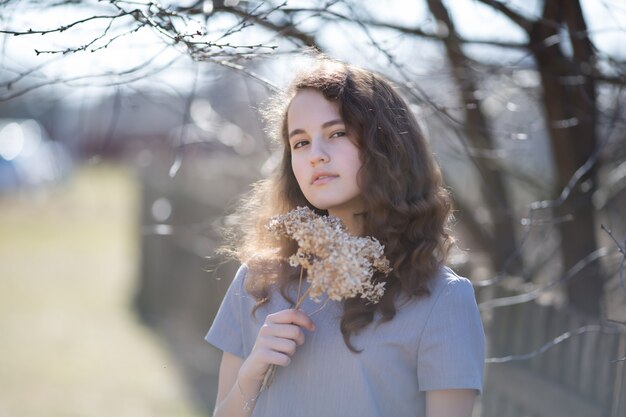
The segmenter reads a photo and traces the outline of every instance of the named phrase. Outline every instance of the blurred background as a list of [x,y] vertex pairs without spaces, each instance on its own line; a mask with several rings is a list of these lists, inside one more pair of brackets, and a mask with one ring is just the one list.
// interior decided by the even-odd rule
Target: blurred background
[[277,147],[268,140],[259,113],[269,96],[284,87],[307,60],[301,52],[313,47],[329,55],[379,72],[394,81],[421,122],[455,200],[457,244],[450,259],[453,268],[473,281],[488,337],[485,389],[474,416],[624,417],[626,413],[626,286],[624,279],[626,216],[626,7],[621,0],[562,0],[266,1],[54,1],[0,0],[0,417],[53,416],[209,416],[214,404],[220,353],[202,340],[238,265],[215,254],[229,213],[255,180],[265,177],[278,163]]

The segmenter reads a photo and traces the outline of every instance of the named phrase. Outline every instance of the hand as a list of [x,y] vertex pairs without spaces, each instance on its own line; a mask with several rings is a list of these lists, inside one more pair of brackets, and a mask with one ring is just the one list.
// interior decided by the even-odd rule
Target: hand
[[263,380],[265,374],[271,365],[286,366],[291,362],[291,356],[295,353],[297,346],[303,345],[305,338],[303,328],[311,331],[315,330],[315,325],[305,313],[299,310],[287,309],[267,316],[265,321],[259,332],[251,353],[242,365],[239,371],[239,379],[241,383],[247,385],[254,382],[258,383]]

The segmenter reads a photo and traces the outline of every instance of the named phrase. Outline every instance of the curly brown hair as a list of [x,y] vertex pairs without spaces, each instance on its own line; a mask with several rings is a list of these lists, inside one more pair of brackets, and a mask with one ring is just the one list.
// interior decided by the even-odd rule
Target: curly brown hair
[[296,76],[287,91],[277,96],[264,115],[269,123],[273,139],[282,144],[282,159],[273,176],[256,184],[237,212],[234,221],[240,233],[231,235],[231,253],[250,268],[246,288],[257,300],[257,307],[269,301],[271,283],[276,282],[283,297],[293,302],[287,294],[287,286],[299,277],[299,272],[284,261],[297,250],[295,242],[270,236],[264,227],[271,216],[285,213],[299,206],[306,206],[323,215],[328,213],[312,206],[301,192],[291,167],[291,151],[288,141],[287,112],[292,98],[303,89],[316,89],[329,101],[336,104],[351,137],[356,137],[362,163],[358,181],[364,204],[363,235],[373,236],[382,243],[393,270],[388,276],[375,275],[373,279],[386,281],[385,294],[379,303],[371,304],[359,298],[346,299],[340,326],[346,344],[351,351],[359,351],[350,343],[350,336],[371,323],[377,311],[384,322],[395,317],[397,297],[402,294],[414,297],[430,295],[426,285],[444,262],[453,239],[448,231],[451,209],[451,200],[442,180],[440,170],[410,108],[389,81],[374,72],[319,56],[313,65]]

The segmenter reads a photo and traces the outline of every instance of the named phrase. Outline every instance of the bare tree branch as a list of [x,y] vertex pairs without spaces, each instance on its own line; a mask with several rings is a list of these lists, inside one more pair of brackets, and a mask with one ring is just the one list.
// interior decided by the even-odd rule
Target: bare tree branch
[[618,251],[622,256],[622,258],[618,269],[619,273],[619,282],[624,292],[626,292],[626,283],[624,280],[624,272],[626,261],[626,240],[625,238],[623,244],[620,244],[614,236],[611,230],[606,227],[602,224],[601,227],[611,238],[615,243],[618,249]]
[[36,35],[34,34],[43,35],[58,32],[63,32],[78,25],[95,20],[107,19],[112,20],[116,19],[123,16],[131,15],[135,15],[138,11],[135,10],[131,11],[122,11],[116,15],[100,15],[92,16],[82,19],[73,22],[56,28],[45,30],[33,30],[32,28],[25,31],[4,30],[0,29],[0,33],[2,33],[16,36],[31,35]]
[[529,33],[532,29],[534,22],[526,18],[519,13],[510,8],[504,3],[497,0],[478,0],[478,1],[495,9],[499,11],[506,16],[526,32]]
[[496,298],[485,301],[479,304],[480,311],[501,307],[524,303],[537,299],[543,293],[574,278],[581,271],[601,258],[609,254],[608,248],[602,247],[591,253],[578,262],[563,275],[559,278],[545,285],[539,286],[532,290],[518,295]]
[[[118,79],[117,81],[108,81],[104,83],[96,85],[91,81],[88,86],[113,86],[130,83],[140,80],[148,76],[157,74],[171,67],[175,62],[183,57],[182,55],[175,57],[163,64],[153,68],[151,64],[159,58],[164,50],[170,47],[168,45],[157,53],[133,67],[115,74]],[[94,74],[82,75],[71,77],[64,77],[52,79],[46,79],[42,82],[34,83],[23,88],[14,90],[10,93],[4,95],[0,95],[0,101],[7,101],[13,99],[40,88],[59,84],[72,85],[75,81],[90,80],[107,79],[113,75],[109,73],[96,73]],[[13,80],[7,84],[12,87],[17,81]],[[7,86],[6,90],[10,90]],[[78,84],[73,85],[78,87]]]
[[[445,33],[429,32],[423,30],[419,28],[413,28],[395,24],[373,20],[363,20],[363,23],[369,26],[394,30],[400,33],[411,35],[433,40],[440,41],[446,37]],[[524,50],[528,48],[528,44],[516,42],[508,42],[496,40],[480,39],[469,39],[458,35],[458,42],[462,44],[473,45],[485,45],[513,49],[519,49]]]
[[[528,360],[541,355],[553,347],[570,339],[591,332],[601,332],[607,334],[614,334],[618,333],[616,329],[611,329],[605,326],[597,324],[593,324],[580,327],[573,331],[568,331],[548,342],[536,350],[525,354],[515,355],[510,355],[502,357],[492,357],[484,359],[486,364],[497,364],[518,361]],[[610,362],[614,362],[625,359],[619,359],[617,360],[613,360]]]
[[[222,6],[215,9],[215,12],[226,12],[243,18],[251,21],[260,26],[273,31],[285,37],[301,41],[304,46],[318,47],[315,37],[307,34],[297,29],[295,25],[287,21],[277,22],[272,22],[267,19],[255,15],[251,15],[235,7]],[[287,2],[283,2],[277,9],[287,4]]]

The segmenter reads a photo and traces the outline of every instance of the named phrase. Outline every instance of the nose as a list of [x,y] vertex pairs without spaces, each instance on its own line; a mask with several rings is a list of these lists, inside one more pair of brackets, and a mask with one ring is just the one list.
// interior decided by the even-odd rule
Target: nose
[[312,141],[310,156],[310,161],[311,165],[315,166],[319,163],[327,163],[330,159],[329,155],[321,138],[317,138]]

